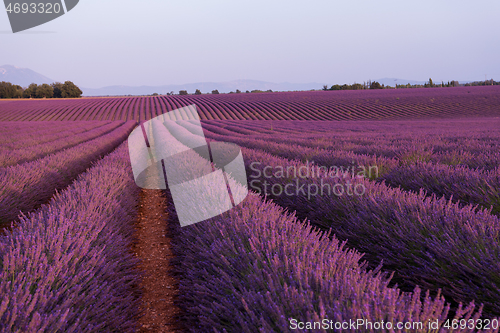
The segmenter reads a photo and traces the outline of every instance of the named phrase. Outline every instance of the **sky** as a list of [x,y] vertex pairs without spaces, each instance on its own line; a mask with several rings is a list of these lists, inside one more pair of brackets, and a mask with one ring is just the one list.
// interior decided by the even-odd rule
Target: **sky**
[[140,0],[81,0],[74,9],[54,21],[13,35],[5,9],[0,9],[0,65],[7,64],[30,69],[58,81],[71,80],[81,87],[96,88],[112,85],[157,85],[214,82],[248,79],[275,82],[338,84],[360,82],[382,78],[396,78],[421,81],[484,80],[485,76],[500,81],[500,27],[498,23],[500,1],[426,0],[415,1],[363,0],[338,1],[330,0],[297,1],[293,0],[240,1],[230,0]]

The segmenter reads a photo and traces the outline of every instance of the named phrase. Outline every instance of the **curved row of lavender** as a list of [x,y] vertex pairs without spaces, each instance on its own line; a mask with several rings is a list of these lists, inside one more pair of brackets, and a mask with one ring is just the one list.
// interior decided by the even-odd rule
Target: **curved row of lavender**
[[22,218],[15,228],[0,237],[0,332],[135,332],[139,295],[136,288],[138,282],[137,261],[129,251],[133,238],[133,222],[136,217],[138,191],[132,175],[126,142],[99,162],[80,176],[67,188],[53,197],[50,203]]
[[34,161],[0,169],[0,225],[8,223],[16,219],[20,212],[29,212],[50,199],[57,189],[61,189],[70,184],[76,176],[91,166],[93,162],[110,152],[126,139],[131,130],[136,126],[136,122],[132,121],[123,124],[112,132],[92,140]]
[[[261,193],[266,193],[284,207],[295,210],[301,218],[307,218],[317,225],[330,228],[342,239],[348,239],[354,247],[367,253],[367,257],[374,262],[384,260],[385,266],[398,272],[397,279],[406,287],[419,284],[429,288],[443,288],[445,294],[459,301],[477,300],[484,303],[491,314],[500,315],[500,308],[494,296],[500,294],[500,264],[496,261],[500,253],[500,220],[484,211],[477,211],[469,205],[463,208],[446,200],[426,196],[421,187],[436,192],[445,192],[460,196],[467,203],[482,199],[483,205],[491,205],[497,213],[500,206],[499,191],[500,178],[497,173],[475,173],[470,170],[440,165],[422,164],[407,166],[392,165],[389,169],[388,179],[407,186],[419,193],[407,193],[357,177],[352,178],[351,172],[341,173],[336,177],[274,177],[273,171],[293,166],[292,170],[311,169],[311,165],[293,159],[316,161],[316,165],[336,166],[349,165],[356,156],[348,152],[319,150],[283,144],[270,143],[263,140],[249,140],[244,137],[213,135],[204,125],[205,135],[213,139],[232,141],[245,147],[260,148],[266,151],[243,149],[250,186],[254,180]],[[331,192],[323,194],[319,189],[333,188],[338,184],[344,185],[349,182],[362,185],[366,192],[362,195],[335,195]],[[296,179],[298,188],[302,185],[313,188],[316,193],[310,197],[300,193],[273,195],[272,186],[277,185],[282,191],[288,185],[293,184]],[[372,156],[357,156],[359,164],[367,167],[378,163]],[[271,177],[265,177],[263,170],[266,166],[270,171]],[[251,178],[255,168],[260,171],[257,178]],[[181,122],[189,131],[190,127]],[[258,163],[251,167],[253,161]]]
[[[288,332],[291,318],[307,321],[318,321],[324,318],[339,321],[361,318],[399,322],[439,320],[443,322],[447,318],[449,309],[441,295],[433,299],[416,287],[413,293],[403,293],[396,288],[388,288],[390,277],[379,268],[367,272],[365,263],[360,263],[361,254],[353,250],[346,249],[345,245],[329,234],[316,230],[307,223],[302,223],[278,206],[252,193],[240,204],[228,212],[203,222],[181,228],[175,227],[174,247],[177,257],[176,266],[180,279],[179,297],[184,319],[192,332],[222,331],[247,332]],[[164,124],[168,131],[157,131],[155,141],[162,135],[170,138],[172,146],[181,147],[199,141],[200,137],[185,130],[199,132],[198,128],[186,122],[169,122]],[[195,175],[206,173],[207,161],[192,151],[168,162],[172,167]],[[466,309],[459,308],[455,318],[470,318],[473,314],[474,304],[469,304]],[[211,197],[224,197],[227,189],[208,186]],[[239,188],[232,178],[228,177],[233,195]],[[176,212],[170,204],[170,213],[175,223]],[[481,313],[475,313],[477,319]]]
[[238,120],[337,120],[438,118],[498,116],[500,103],[499,86],[483,86],[481,87],[468,87],[421,89],[399,89],[351,91],[324,91],[234,94],[140,97],[110,98],[91,98],[72,100],[0,101],[0,121],[101,120],[148,120],[176,109],[194,104],[198,106],[201,119]]
[[[70,148],[87,141],[92,140],[108,133],[114,130],[121,125],[121,122],[112,122],[110,123],[104,123],[96,124],[96,127],[86,131],[81,131],[76,129],[71,133],[66,132],[66,135],[47,142],[37,144],[29,147],[17,149],[0,150],[0,166],[4,167],[32,161],[57,152],[61,150]],[[57,133],[58,128],[53,128],[52,131]],[[77,122],[77,124],[81,124],[83,122]]]
[[[270,155],[265,152],[243,148],[243,152],[251,189],[257,188],[282,206],[294,211],[301,218],[307,218],[316,225],[332,230],[335,235],[360,251],[366,253],[366,258],[373,263],[383,262],[385,269],[396,271],[396,281],[406,289],[418,285],[433,290],[442,289],[443,295],[452,300],[464,302],[474,300],[485,305],[485,312],[491,316],[498,316],[500,312],[498,297],[500,290],[500,264],[498,260],[500,253],[500,219],[482,210],[477,211],[471,206],[461,207],[446,200],[427,196],[422,191],[418,194],[409,193],[361,178],[352,179],[349,175],[336,178],[293,178],[276,176],[266,177],[263,172],[263,167],[270,166],[272,171],[282,167],[294,167],[295,171],[306,164]],[[272,189],[272,185],[282,189],[296,181],[297,185],[293,189],[303,186],[304,192],[292,192],[291,196]],[[363,195],[350,194],[346,189],[342,195],[334,194],[341,192],[327,189],[351,186],[351,193],[362,193],[353,189],[364,187]],[[264,181],[269,184],[266,191]],[[251,162],[261,162],[252,166]]]
[[[0,149],[21,149],[51,141],[90,130],[108,122],[98,122],[93,122],[0,122],[0,139],[2,143],[2,147]],[[57,131],[53,130],[57,126]]]
[[493,214],[500,215],[500,168],[494,170],[481,172],[476,170],[472,170],[466,167],[455,167],[444,165],[425,163],[416,163],[406,166],[401,166],[389,172],[381,178],[385,183],[394,187],[400,187],[408,191],[418,192],[422,189],[428,192],[447,199],[464,204],[477,205],[488,210]]
[[[295,135],[276,134],[272,136],[267,136],[256,145],[249,146],[269,151],[268,141],[277,141],[281,143],[294,144],[290,147],[275,145],[272,152],[286,158],[293,158],[317,160],[321,163],[342,163],[348,167],[350,160],[363,165],[379,165],[379,179],[394,187],[401,186],[403,189],[418,192],[423,189],[429,193],[463,203],[475,205],[491,210],[495,214],[500,214],[500,148],[499,119],[455,121],[456,128],[449,128],[450,124],[441,122],[421,123],[393,123],[389,125],[403,128],[389,133],[387,123],[359,125],[351,122],[347,127],[352,127],[361,132],[354,136],[350,132],[343,136],[336,133],[341,125],[320,123],[318,127],[333,134],[326,138],[325,134],[313,135],[306,128],[319,129],[310,124],[301,131],[296,130]],[[240,144],[251,141],[237,132],[252,134],[252,138],[263,139],[262,130],[270,127],[270,122],[221,122],[204,124],[205,129],[219,134],[236,136],[241,138]],[[275,122],[277,128],[291,128],[290,122]],[[353,149],[353,141],[362,142],[363,149]],[[392,150],[388,155],[378,154],[384,150]],[[329,149],[328,153],[322,149],[318,153],[317,148]],[[437,136],[429,139],[428,134]],[[389,149],[387,142],[392,141]],[[236,123],[228,127],[227,123]],[[248,128],[242,130],[236,126]],[[301,135],[312,138],[300,138]],[[295,145],[306,147],[301,149]]]
[[[231,141],[245,147],[264,150],[274,155],[289,159],[294,159],[312,162],[319,166],[325,166],[329,168],[333,166],[358,169],[360,165],[368,170],[372,166],[377,166],[376,172],[369,175],[371,179],[385,182],[394,187],[400,187],[406,190],[418,192],[422,189],[430,195],[442,196],[462,204],[478,205],[483,208],[490,209],[495,214],[500,214],[500,167],[494,170],[488,171],[475,170],[464,166],[453,167],[446,165],[422,162],[409,162],[396,159],[354,153],[349,150],[330,150],[308,147],[295,144],[275,143],[268,139],[253,139],[243,136],[228,136],[214,133],[227,133],[222,130],[218,130],[211,125],[204,125],[206,136],[214,139]],[[274,136],[273,141],[286,141],[286,133],[278,136]],[[497,153],[498,158],[500,161],[500,154]]]
[[[284,135],[264,136],[265,140],[277,141],[281,143],[294,144],[311,148],[322,148],[332,150],[348,151],[344,155],[362,163],[368,163],[369,159],[362,155],[379,156],[377,161],[374,157],[370,163],[378,163],[382,165],[395,165],[392,161],[388,161],[383,157],[397,159],[399,166],[391,168],[385,167],[379,171],[380,180],[385,180],[387,184],[417,192],[422,188],[430,193],[490,209],[495,214],[500,214],[500,119],[473,119],[446,121],[362,123],[354,122],[341,124],[325,122],[317,123],[277,121],[273,126],[278,129],[291,129],[295,131],[294,136]],[[274,124],[268,121],[239,122],[229,121],[227,122],[209,122],[203,125],[211,131],[226,135],[232,133],[238,136],[238,126],[247,128],[245,132],[263,140],[262,132]],[[322,134],[313,134],[320,129]],[[384,169],[388,170],[384,176]]]
[[[185,321],[190,332],[289,332],[291,318],[305,322],[327,319],[340,322],[359,319],[390,322],[425,322],[439,320],[442,324],[448,316],[458,319],[480,318],[480,312],[473,313],[474,306],[471,302],[466,308],[460,307],[454,316],[450,315],[449,306],[439,294],[434,298],[417,287],[410,294],[388,286],[391,277],[377,270],[368,270],[359,253],[345,247],[345,243],[302,222],[276,205],[251,194],[237,207],[221,216],[179,230],[173,242],[178,263],[177,267],[180,280],[179,299]],[[439,332],[470,332],[475,330],[446,330],[442,328]],[[362,328],[344,330],[348,332],[361,332]],[[390,332],[401,332],[396,329]]]
[[356,154],[369,155],[413,161],[440,163],[454,166],[459,165],[487,170],[494,170],[500,166],[500,118],[487,118],[446,121],[378,122],[357,121],[353,122],[265,121],[204,121],[204,127],[218,134],[235,136],[250,135],[258,138],[290,144],[295,144],[311,148],[320,148],[332,150],[348,150]]

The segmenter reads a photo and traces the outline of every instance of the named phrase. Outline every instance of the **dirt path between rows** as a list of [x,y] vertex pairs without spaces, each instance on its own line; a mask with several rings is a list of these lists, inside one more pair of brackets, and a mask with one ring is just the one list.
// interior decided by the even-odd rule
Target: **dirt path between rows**
[[180,311],[174,304],[174,299],[178,293],[176,280],[172,273],[170,262],[173,256],[170,245],[171,235],[168,225],[168,214],[166,213],[167,201],[160,190],[142,190],[140,194],[138,217],[136,228],[137,243],[133,247],[134,252],[142,262],[139,268],[145,273],[139,286],[143,294],[140,309],[145,315],[139,319],[140,327],[139,332],[183,332],[177,318]]

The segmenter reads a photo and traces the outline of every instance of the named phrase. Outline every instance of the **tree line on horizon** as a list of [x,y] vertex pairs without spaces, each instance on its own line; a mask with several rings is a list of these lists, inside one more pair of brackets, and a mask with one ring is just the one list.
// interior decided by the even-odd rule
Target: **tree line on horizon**
[[[270,89],[266,91],[260,90],[251,90],[253,91],[246,90],[245,93],[255,93],[274,92]],[[179,93],[179,95],[189,95],[188,91],[186,90],[180,90]],[[201,95],[203,94],[200,89],[196,89],[196,90],[194,93],[194,95]],[[211,90],[213,91],[206,94],[220,94],[217,88],[216,90]],[[239,93],[243,93],[238,89],[237,88],[235,92],[231,91],[230,90],[229,94]],[[167,93],[167,95],[174,95],[174,94],[173,90],[171,93]],[[151,95],[154,96],[155,96],[155,94]]]
[[357,83],[351,84],[353,85],[345,84],[341,85],[337,84],[331,86],[329,89],[327,85],[324,85],[322,90],[326,91],[333,90],[353,90],[376,89],[389,89],[412,88],[425,88],[446,87],[473,86],[500,85],[500,82],[497,82],[492,79],[484,81],[476,81],[468,83],[462,84],[455,80],[449,81],[447,83],[443,82],[435,84],[431,78],[429,78],[429,81],[424,84],[396,84],[395,87],[390,86],[386,86],[376,81],[372,81],[364,82],[363,84]]
[[2,81],[0,84],[0,98],[11,98],[16,99],[25,98],[27,99],[32,98],[79,98],[83,93],[80,88],[70,81],[66,81],[63,83],[57,82],[50,84],[44,84],[38,85],[35,83],[30,84],[27,88],[24,88],[19,85],[16,85],[9,82]]

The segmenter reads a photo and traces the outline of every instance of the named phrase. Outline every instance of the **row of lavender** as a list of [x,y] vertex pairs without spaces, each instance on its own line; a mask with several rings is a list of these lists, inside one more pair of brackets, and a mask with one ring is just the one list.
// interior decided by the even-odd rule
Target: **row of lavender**
[[[351,157],[344,152],[325,152],[317,157],[313,157],[299,147],[261,142],[240,138],[215,136],[218,140],[229,140],[244,146],[263,148],[269,153],[244,149],[246,166],[251,188],[274,199],[283,206],[296,211],[300,218],[307,218],[317,225],[330,228],[342,239],[349,239],[351,245],[364,252],[372,262],[384,261],[385,267],[398,271],[397,279],[405,286],[423,285],[427,288],[442,288],[445,295],[461,301],[477,300],[485,304],[490,314],[500,315],[500,309],[495,297],[500,291],[500,266],[496,261],[500,253],[498,238],[500,231],[500,220],[485,211],[475,211],[471,206],[461,207],[446,200],[427,197],[421,190],[419,194],[408,193],[372,182],[351,172],[338,174],[333,177],[314,171],[314,166],[285,158],[289,156],[300,159],[318,160],[320,165],[349,165]],[[452,193],[475,199],[483,198],[483,202],[493,205],[497,213],[500,202],[498,198],[498,174],[495,183],[488,184],[480,175],[469,177],[469,173],[448,169],[444,170],[435,165],[435,169],[424,170],[437,176],[426,189],[433,189],[433,183],[449,185],[452,189]],[[407,168],[398,168],[407,171],[405,175],[396,172],[401,178],[395,180],[407,184],[415,184],[415,190],[419,191],[419,178],[414,176],[423,173],[418,164]],[[296,172],[300,169],[308,171],[302,176]],[[214,138],[213,134],[205,131],[208,137]],[[284,159],[272,155],[282,155]],[[429,178],[421,182],[425,185]],[[441,187],[436,185],[436,193]],[[489,188],[482,188],[486,184]]]
[[99,123],[101,122],[0,122],[0,139],[2,143],[2,147],[0,149],[17,149],[24,148],[56,140],[57,139],[89,130],[110,122]]
[[[416,331],[427,331],[430,322],[440,322],[439,332],[477,332],[482,331],[468,328],[444,329],[447,318],[471,324],[482,315],[475,311],[472,303],[465,308],[460,307],[453,316],[450,312],[450,306],[440,294],[432,297],[417,287],[411,292],[403,292],[399,289],[389,287],[390,276],[377,270],[368,270],[361,254],[354,250],[346,248],[344,243],[303,223],[273,203],[264,201],[256,196],[249,196],[239,206],[219,217],[179,230],[174,246],[178,262],[180,304],[185,322],[191,332],[287,332],[296,322],[321,322],[325,319],[340,323],[364,320],[360,326],[344,326],[344,332],[369,331],[369,323],[380,322],[390,323],[392,330],[387,323],[382,332],[402,332],[407,330],[396,328],[396,323],[415,325],[419,322],[424,326],[410,326]],[[340,327],[332,325],[329,329],[311,331],[322,332],[331,331]]]
[[[307,147],[340,150],[349,150],[357,154],[374,155],[387,158],[395,158],[407,161],[417,161],[437,163],[452,165],[462,165],[472,168],[479,168],[489,170],[496,169],[500,164],[498,151],[500,150],[500,118],[489,119],[442,121],[411,122],[346,122],[342,123],[326,122],[295,122],[279,121],[271,122],[267,121],[237,122],[204,122],[205,127],[219,134],[235,136],[257,136],[274,142],[278,138],[281,143],[295,144]],[[291,135],[285,136],[286,132]],[[288,124],[299,123],[294,125]]]
[[[44,156],[55,153],[61,150],[70,148],[82,143],[99,137],[112,131],[122,124],[121,122],[94,122],[93,127],[89,128],[90,126],[82,122],[75,122],[73,129],[66,131],[58,132],[56,126],[50,127],[49,131],[47,135],[39,134],[38,140],[26,140],[22,139],[21,142],[32,141],[31,145],[21,148],[14,149],[9,147],[0,149],[0,166],[4,167],[35,160]],[[25,130],[25,134],[28,130],[28,129]]]
[[213,132],[225,133],[214,126],[204,124],[204,129],[207,137],[219,140],[227,140],[248,148],[261,149],[274,155],[289,159],[296,159],[306,162],[313,163],[317,166],[322,166],[329,170],[333,168],[342,169],[341,173],[357,173],[361,170],[366,170],[363,175],[371,179],[384,182],[389,185],[411,191],[418,192],[422,189],[429,194],[446,197],[462,204],[478,205],[484,208],[489,209],[495,214],[500,214],[500,167],[494,170],[476,170],[463,166],[456,167],[428,162],[402,162],[397,159],[378,157],[374,155],[355,154],[350,151],[340,150],[331,150],[308,147],[295,144],[279,143],[272,143],[276,141],[286,141],[287,134],[273,136],[273,141],[263,139],[252,139],[245,136],[233,136],[217,134]]
[[113,98],[95,98],[70,100],[0,101],[0,121],[127,120],[147,120],[176,109],[194,104],[198,105],[201,119],[211,120],[215,119],[222,120],[341,120],[431,118],[438,118],[498,116],[500,102],[498,85],[489,87],[463,87],[440,89],[407,89],[375,91],[334,91],[233,94]]
[[476,211],[469,206],[461,207],[446,200],[426,197],[424,193],[413,194],[362,179],[353,179],[349,176],[335,179],[301,178],[275,176],[267,177],[262,169],[269,165],[275,170],[280,167],[298,169],[306,166],[302,163],[281,158],[262,152],[243,149],[251,188],[274,199],[277,203],[295,212],[301,218],[307,218],[316,225],[332,230],[335,235],[360,251],[366,253],[366,258],[374,264],[383,261],[385,269],[396,271],[396,281],[406,289],[418,285],[433,290],[442,289],[444,295],[457,301],[465,302],[474,300],[485,305],[486,312],[490,315],[500,315],[500,310],[496,297],[500,292],[500,267],[498,260],[500,253],[500,219],[484,211]]
[[62,192],[56,194],[48,204],[22,218],[13,230],[0,237],[0,332],[135,332],[139,295],[136,287],[138,281],[137,262],[129,250],[133,239],[133,222],[136,217],[138,190],[134,183],[126,144],[122,144],[117,150],[98,162]]
[[[245,138],[240,144],[248,142],[248,135],[265,141],[258,141],[246,146],[261,149],[265,149],[286,158],[308,159],[329,165],[343,164],[349,166],[350,162],[366,165],[378,165],[378,180],[393,186],[417,192],[422,188],[429,193],[489,209],[495,214],[500,213],[500,119],[468,119],[451,121],[401,122],[362,123],[356,122],[339,123],[325,122],[314,123],[308,122],[292,122],[286,121],[274,122],[276,128],[285,131],[295,131],[293,136],[283,134],[261,135],[272,131],[267,130],[272,123],[264,121],[246,122],[209,122],[204,124],[205,129],[221,134]],[[281,145],[268,145],[269,141],[276,141],[293,146],[289,147]],[[323,134],[313,135],[317,132]]]
[[[368,271],[366,262],[360,262],[361,254],[355,250],[349,249],[330,232],[326,233],[313,228],[308,222],[304,223],[275,204],[252,193],[240,204],[231,210],[207,221],[182,228],[178,227],[174,246],[177,256],[177,267],[180,278],[180,304],[184,311],[184,317],[190,331],[281,332],[289,330],[294,321],[307,322],[318,322],[325,318],[340,323],[360,319],[372,322],[409,323],[423,322],[422,331],[426,331],[430,322],[438,320],[442,326],[450,314],[444,298],[438,294],[433,300],[427,292],[424,296],[418,286],[411,292],[402,292],[399,288],[389,288],[390,276],[378,268]],[[181,142],[198,142],[196,138],[190,139],[189,124],[182,124],[187,129],[172,131],[173,124],[169,123],[168,128],[174,136],[182,135]],[[460,305],[455,314],[455,319],[471,319],[474,306],[472,302],[464,309]],[[274,157],[268,155],[252,156],[250,150],[244,150],[245,160],[252,161],[271,162]],[[191,160],[184,162],[190,171],[204,165],[195,155]],[[475,328],[459,327],[454,330],[441,327],[440,332],[449,331],[474,332]],[[362,326],[353,327],[349,326],[344,331],[355,332],[369,330]],[[393,326],[393,330],[385,328],[381,331],[404,331]],[[210,192],[226,191],[211,187]],[[170,214],[175,217],[175,210],[171,209]],[[477,311],[475,319],[481,315]]]
[[[354,123],[349,123],[353,129],[344,129],[342,123],[322,122],[323,123],[306,122],[310,129],[304,128],[298,128],[294,130],[288,130],[277,128],[270,130],[268,126],[274,127],[268,122],[241,122],[230,125],[226,122],[204,122],[204,128],[216,134],[234,136],[241,138],[264,139],[268,141],[319,149],[351,151],[355,154],[376,156],[383,160],[395,158],[402,163],[410,163],[415,161],[440,163],[454,165],[463,163],[460,158],[474,157],[480,152],[496,153],[499,148],[499,137],[498,126],[476,132],[469,131],[467,137],[462,137],[457,133],[437,134],[433,131],[415,132],[413,123],[405,123],[405,128],[394,130],[395,123],[381,123],[364,127],[358,126]],[[328,131],[319,131],[321,126],[325,126],[326,123],[331,127]],[[468,151],[462,151],[458,154],[459,147],[463,147]],[[393,128],[389,130],[385,127],[389,125]],[[254,123],[263,124],[257,127]],[[282,128],[284,122],[279,122]],[[491,125],[491,121],[484,123]],[[452,156],[445,156],[448,152]],[[480,162],[485,163],[484,159]]]
[[87,169],[94,161],[107,154],[119,145],[136,125],[135,121],[121,123],[121,126],[109,133],[78,145],[46,156],[37,160],[0,169],[0,225],[8,223],[16,219],[20,212],[29,212],[50,199],[57,189],[61,189],[70,184],[76,176]]
[[[265,135],[265,141],[253,142],[250,147],[270,150],[269,141],[278,141],[293,146],[273,145],[272,152],[286,158],[294,158],[307,159],[330,165],[341,163],[348,166],[353,162],[364,165],[375,165],[379,167],[378,178],[395,187],[400,186],[406,190],[417,191],[423,189],[430,193],[490,209],[497,215],[500,211],[500,137],[498,119],[486,119],[484,120],[458,120],[451,122],[438,121],[421,123],[417,122],[365,123],[366,124],[350,123],[337,124],[326,122],[317,123],[280,121],[276,127],[296,131],[293,136],[283,134]],[[248,133],[254,138],[262,139],[270,122],[222,122],[204,124],[205,128],[216,133],[240,137],[240,145],[248,141]],[[309,137],[313,131],[326,131],[320,135],[305,139],[299,137]],[[393,152],[385,155],[380,152],[389,150]],[[387,141],[391,141],[391,149],[387,148]],[[430,140],[429,135],[438,136]],[[356,150],[355,145],[364,147]],[[475,167],[481,170],[470,170]],[[235,124],[227,127],[227,123]]]

